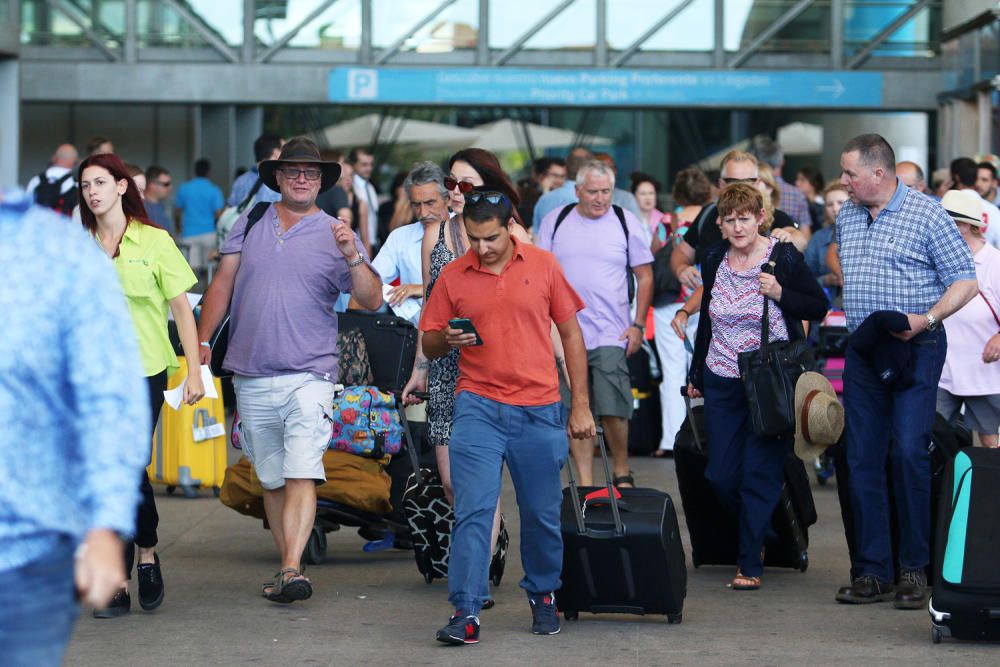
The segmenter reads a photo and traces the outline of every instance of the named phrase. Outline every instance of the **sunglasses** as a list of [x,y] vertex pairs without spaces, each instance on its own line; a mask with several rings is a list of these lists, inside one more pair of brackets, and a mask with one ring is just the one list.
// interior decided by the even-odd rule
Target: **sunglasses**
[[320,179],[322,175],[322,170],[317,168],[308,168],[304,169],[294,168],[289,168],[285,167],[277,170],[286,178],[292,180],[297,180],[300,175],[304,175],[305,179],[311,181],[315,181]]
[[738,183],[743,183],[752,184],[756,183],[760,179],[757,177],[752,177],[748,178],[722,178],[722,181],[727,185]]
[[461,181],[449,176],[444,179],[444,185],[448,191],[453,191],[457,188],[462,194],[466,194],[472,191],[475,186],[473,183],[466,181]]
[[485,200],[488,203],[492,205],[497,205],[506,199],[503,193],[495,191],[471,191],[467,193],[465,198],[467,203],[476,205]]

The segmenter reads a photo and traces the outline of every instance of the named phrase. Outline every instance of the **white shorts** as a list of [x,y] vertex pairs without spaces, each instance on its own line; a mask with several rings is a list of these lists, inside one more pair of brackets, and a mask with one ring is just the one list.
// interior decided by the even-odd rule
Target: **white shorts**
[[283,487],[285,479],[311,479],[321,483],[326,480],[323,458],[331,436],[331,425],[326,416],[332,408],[335,385],[308,372],[270,377],[234,376],[234,385],[240,417],[240,434],[243,450],[253,465],[263,488],[271,490]]

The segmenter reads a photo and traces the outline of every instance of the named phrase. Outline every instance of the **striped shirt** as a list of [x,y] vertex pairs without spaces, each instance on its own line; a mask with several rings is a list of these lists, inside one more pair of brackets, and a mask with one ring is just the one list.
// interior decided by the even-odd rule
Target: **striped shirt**
[[[768,259],[778,240],[771,238],[768,249],[757,265],[743,272],[736,271],[730,266],[727,253],[720,264],[712,290],[709,308],[712,335],[706,362],[707,367],[718,377],[739,378],[738,356],[741,352],[761,349],[761,322],[763,314],[764,296],[759,292],[761,267]],[[774,341],[787,341],[790,337],[780,308],[773,301],[769,306],[769,340]]]
[[957,280],[976,280],[976,275],[972,255],[952,219],[936,201],[905,186],[897,179],[897,188],[892,198],[873,221],[867,208],[850,200],[845,203],[837,218],[835,229],[844,279],[843,300],[848,329],[852,333],[873,311],[888,310],[918,314],[926,313],[938,302],[946,289]]

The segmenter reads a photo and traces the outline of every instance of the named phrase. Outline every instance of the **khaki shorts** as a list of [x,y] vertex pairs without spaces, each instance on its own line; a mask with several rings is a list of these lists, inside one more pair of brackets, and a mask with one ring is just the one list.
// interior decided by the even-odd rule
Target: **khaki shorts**
[[[603,416],[618,417],[630,420],[632,416],[633,400],[630,377],[625,356],[625,348],[606,346],[587,351],[590,407],[595,419]],[[562,373],[560,373],[560,395],[564,406],[568,411],[571,406],[571,395]]]
[[323,459],[331,437],[331,425],[325,414],[331,412],[334,394],[334,384],[319,378],[310,373],[298,373],[288,375],[261,377],[234,376],[234,385],[240,417],[240,433],[243,450],[252,464],[263,488],[271,490],[283,487],[286,479],[311,479],[319,483],[326,481]]

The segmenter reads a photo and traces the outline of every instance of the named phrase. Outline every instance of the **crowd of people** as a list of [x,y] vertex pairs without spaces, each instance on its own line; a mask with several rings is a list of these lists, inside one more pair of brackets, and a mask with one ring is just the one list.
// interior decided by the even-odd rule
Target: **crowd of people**
[[[73,146],[62,144],[23,194],[0,199],[0,254],[49,253],[70,265],[43,278],[26,274],[0,286],[0,299],[14,304],[14,333],[0,344],[44,349],[0,388],[0,410],[36,415],[10,426],[2,440],[44,449],[37,426],[57,420],[72,426],[66,449],[77,468],[52,467],[44,493],[77,495],[72,502],[6,484],[0,491],[0,581],[33,582],[48,575],[38,562],[75,563],[76,585],[102,619],[130,610],[127,580],[137,556],[140,607],[154,610],[164,599],[154,495],[144,470],[167,376],[179,366],[167,333],[168,311],[175,321],[188,370],[210,361],[212,334],[229,312],[229,348],[223,365],[233,373],[243,446],[264,488],[264,506],[281,565],[259,593],[268,600],[286,604],[313,596],[300,560],[316,514],[315,482],[326,480],[321,457],[330,437],[326,412],[337,376],[336,309],[397,310],[419,329],[416,361],[401,399],[407,406],[423,403],[445,493],[456,509],[448,587],[454,613],[435,638],[450,645],[478,642],[481,610],[493,605],[486,574],[499,529],[501,472],[505,462],[518,493],[525,589],[536,635],[559,633],[561,469],[571,456],[588,487],[598,424],[610,448],[615,486],[638,485],[629,464],[628,437],[634,402],[627,359],[652,335],[661,367],[662,436],[655,455],[668,456],[686,414],[685,398],[704,398],[709,440],[707,477],[725,509],[739,519],[739,560],[733,590],[761,588],[762,554],[792,436],[761,437],[752,433],[738,357],[761,346],[762,318],[771,341],[805,340],[830,309],[843,309],[850,334],[864,333],[870,347],[848,345],[844,377],[845,439],[857,538],[851,583],[835,596],[846,604],[893,600],[900,609],[925,605],[930,529],[930,473],[927,446],[935,410],[954,420],[961,412],[984,446],[996,447],[1000,422],[1000,219],[996,161],[957,158],[939,185],[929,187],[918,164],[896,161],[891,146],[879,135],[859,135],[842,149],[840,179],[826,184],[818,168],[804,167],[788,183],[780,146],[765,136],[722,158],[717,174],[689,167],[676,174],[669,194],[653,174],[635,173],[623,184],[612,156],[575,146],[565,158],[539,158],[529,177],[515,184],[493,153],[475,147],[458,151],[443,165],[424,161],[397,175],[386,197],[378,195],[372,151],[322,152],[309,138],[264,135],[254,143],[255,165],[235,180],[227,200],[204,158],[194,163],[194,178],[176,187],[167,168],[129,166],[105,137],[94,138],[82,162]],[[900,515],[899,577],[888,538],[890,501]],[[81,337],[117,340],[116,354],[96,359]],[[197,321],[185,294],[203,277],[208,286]],[[52,633],[73,622],[75,603],[65,594]],[[205,395],[199,373],[191,372],[183,396],[191,404]],[[881,364],[886,346],[895,346],[888,375]],[[70,226],[30,202],[80,221]],[[27,302],[22,284],[46,287]],[[62,652],[66,639],[46,644],[51,656]],[[39,335],[30,320],[55,322]],[[887,495],[887,473],[894,477],[896,495]],[[47,390],[35,380],[59,376]],[[72,231],[45,235],[60,224]],[[656,332],[645,331],[650,310]]]

